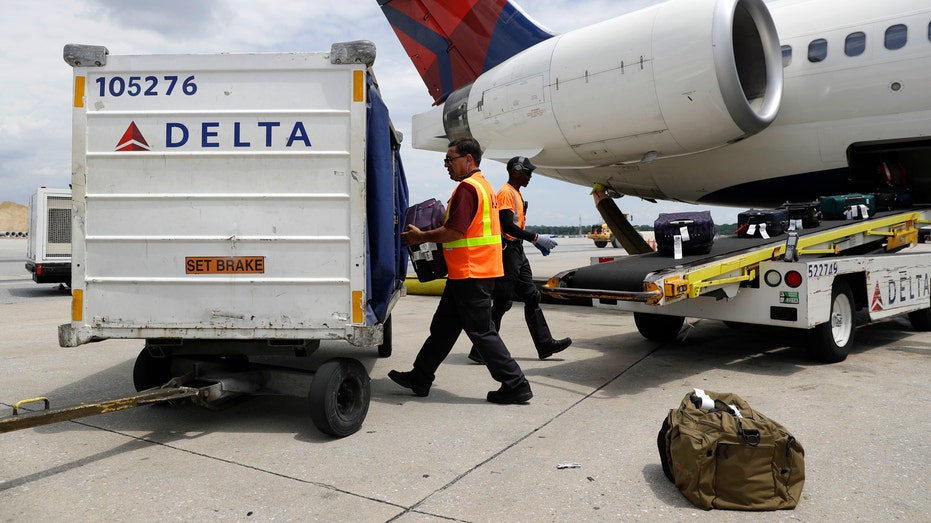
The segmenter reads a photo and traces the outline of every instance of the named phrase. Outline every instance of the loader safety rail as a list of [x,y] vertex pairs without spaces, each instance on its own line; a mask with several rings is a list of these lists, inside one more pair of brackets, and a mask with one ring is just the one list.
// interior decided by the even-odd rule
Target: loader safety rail
[[931,223],[931,209],[908,209],[881,213],[872,218],[860,221],[825,221],[819,227],[791,232],[787,235],[767,239],[727,237],[719,238],[710,254],[688,256],[678,260],[653,253],[621,257],[612,262],[564,271],[550,278],[543,286],[543,291],[555,298],[587,298],[636,302],[659,305],[718,292],[729,296],[735,286],[758,278],[758,267],[761,262],[783,258],[793,261],[800,256],[829,256],[871,249],[890,252],[918,243],[918,224]]

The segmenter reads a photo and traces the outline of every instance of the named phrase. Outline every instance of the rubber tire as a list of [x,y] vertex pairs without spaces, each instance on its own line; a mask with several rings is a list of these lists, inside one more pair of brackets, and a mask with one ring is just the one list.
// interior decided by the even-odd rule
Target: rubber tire
[[811,354],[815,359],[827,363],[837,363],[845,360],[854,341],[856,332],[855,303],[853,293],[848,283],[843,280],[836,280],[833,286],[831,303],[830,320],[811,329],[809,336],[809,349]]
[[321,365],[316,372],[310,388],[309,397],[311,419],[316,427],[326,434],[337,437],[343,437],[353,434],[360,429],[368,411],[371,396],[370,379],[364,366],[357,360],[349,358],[334,358]]
[[133,383],[137,392],[161,386],[168,382],[173,377],[171,371],[171,357],[158,358],[153,357],[148,348],[143,348],[135,361],[133,369]]
[[931,308],[925,308],[908,313],[908,318],[914,330],[921,332],[931,331]]
[[597,248],[603,248],[607,246],[608,242],[604,241],[595,241],[594,243]]
[[378,355],[383,358],[390,357],[393,351],[392,336],[392,317],[389,315],[384,324],[383,329],[383,342],[378,347]]
[[610,242],[613,248],[622,248],[622,246],[620,242],[616,237],[612,237]]
[[674,341],[681,329],[684,322],[684,317],[635,312],[634,315],[635,323],[640,334],[645,338],[652,341],[665,342]]

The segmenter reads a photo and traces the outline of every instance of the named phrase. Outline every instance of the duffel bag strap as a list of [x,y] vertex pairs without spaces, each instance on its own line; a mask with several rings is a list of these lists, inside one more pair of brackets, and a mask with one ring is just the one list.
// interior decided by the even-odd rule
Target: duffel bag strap
[[737,431],[739,435],[743,437],[746,444],[754,447],[760,444],[761,440],[761,435],[759,430],[755,429],[745,429],[743,428],[740,420],[738,418],[738,427]]

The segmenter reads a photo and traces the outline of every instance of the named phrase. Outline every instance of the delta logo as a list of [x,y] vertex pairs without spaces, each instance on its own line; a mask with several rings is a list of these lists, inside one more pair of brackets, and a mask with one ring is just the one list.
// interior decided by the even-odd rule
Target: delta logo
[[[186,147],[219,148],[223,142],[235,148],[272,148],[276,146],[291,148],[295,146],[312,147],[309,135],[303,122],[285,123],[277,121],[260,121],[253,123],[254,127],[240,122],[233,122],[226,127],[219,122],[204,122],[193,125],[177,122],[165,122],[165,147],[169,149]],[[118,142],[115,150],[119,152],[150,151],[151,147],[133,120]]]
[[116,146],[116,151],[120,152],[137,151],[149,151],[150,149],[148,144],[136,125],[134,121],[133,121],[126,130]]

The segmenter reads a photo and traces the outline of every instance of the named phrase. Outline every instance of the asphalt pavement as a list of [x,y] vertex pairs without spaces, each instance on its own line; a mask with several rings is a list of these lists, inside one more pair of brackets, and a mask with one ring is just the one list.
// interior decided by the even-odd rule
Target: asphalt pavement
[[[309,420],[306,398],[258,397],[215,411],[189,405],[142,407],[0,435],[0,521],[88,522],[221,521],[577,522],[582,521],[931,521],[931,441],[931,333],[916,333],[899,317],[860,327],[853,352],[844,362],[828,365],[813,362],[805,353],[800,332],[751,326],[735,330],[715,321],[691,320],[674,343],[653,343],[638,335],[632,315],[599,308],[546,304],[544,313],[556,337],[572,336],[573,346],[545,361],[537,360],[518,304],[505,318],[501,335],[532,383],[534,397],[528,405],[502,406],[486,403],[485,393],[497,387],[485,368],[467,360],[468,342],[463,336],[440,370],[428,397],[418,399],[386,378],[390,369],[408,370],[425,336],[437,297],[409,295],[394,307],[393,356],[379,359],[376,351],[328,341],[308,359],[311,365],[337,355],[356,357],[371,375],[372,402],[361,431],[341,440],[322,435]],[[806,480],[801,501],[795,510],[757,513],[697,510],[662,475],[655,438],[664,416],[693,388],[737,393],[759,411],[783,423],[806,449]],[[70,317],[70,296],[53,285],[38,286],[14,268],[18,240],[0,240],[0,416],[9,416],[16,401],[46,395],[55,409],[133,394],[132,365],[143,344],[140,340],[109,340],[70,349],[58,347],[56,328]],[[611,248],[597,249],[580,239],[559,238],[560,246],[547,259],[528,248],[537,277],[587,263],[590,257],[621,253]]]

